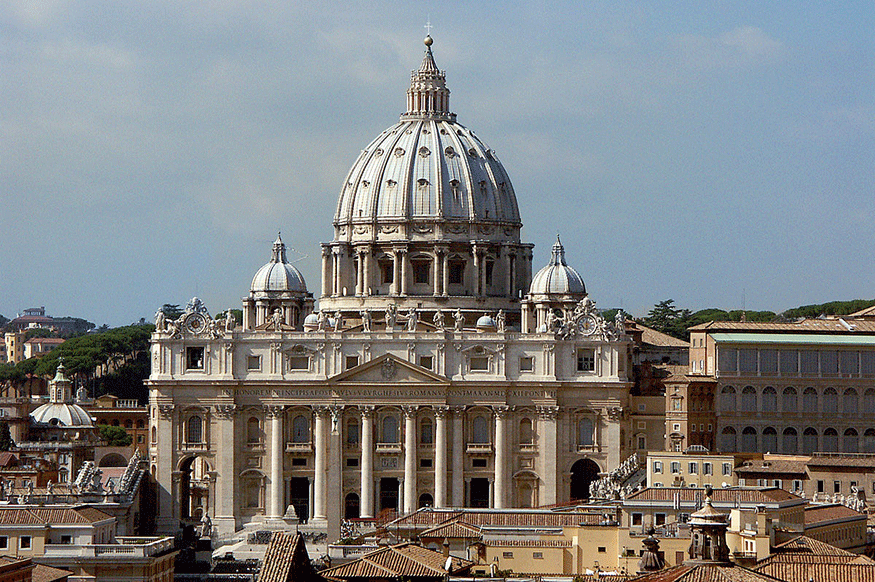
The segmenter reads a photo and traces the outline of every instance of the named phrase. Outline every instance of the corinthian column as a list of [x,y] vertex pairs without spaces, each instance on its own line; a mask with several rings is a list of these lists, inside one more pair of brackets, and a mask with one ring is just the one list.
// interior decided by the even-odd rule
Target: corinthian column
[[413,406],[403,406],[405,420],[404,471],[405,480],[404,483],[404,502],[403,509],[405,513],[410,513],[416,510],[416,463],[417,459],[416,450],[416,413],[417,407]]
[[270,420],[270,468],[268,517],[279,519],[283,516],[283,498],[284,494],[283,471],[283,447],[282,443],[284,406],[266,406],[266,415]]
[[325,433],[326,423],[326,418],[328,414],[328,409],[324,406],[316,406],[314,410],[316,417],[314,430],[315,450],[314,489],[314,521],[325,521],[327,518],[326,506],[327,494],[326,485],[327,445]]
[[361,500],[360,513],[361,517],[374,517],[374,489],[373,466],[374,455],[373,434],[373,420],[374,406],[360,406],[362,419],[361,426],[361,482]]
[[498,509],[502,509],[507,507],[507,493],[508,483],[506,478],[508,471],[508,465],[506,453],[507,447],[506,436],[507,430],[507,422],[510,410],[509,406],[493,406],[496,419],[495,444],[495,452],[494,507]]
[[435,406],[435,427],[436,425],[435,446],[435,484],[434,491],[435,493],[434,504],[436,508],[442,508],[447,506],[446,494],[447,480],[447,444],[446,417],[449,410],[448,406]]
[[234,424],[236,406],[232,404],[223,404],[215,406],[215,415],[219,422],[219,448],[220,454],[217,455],[217,463],[218,477],[214,524],[221,533],[233,533],[236,529],[235,506],[235,482],[236,478],[235,461],[235,428]]

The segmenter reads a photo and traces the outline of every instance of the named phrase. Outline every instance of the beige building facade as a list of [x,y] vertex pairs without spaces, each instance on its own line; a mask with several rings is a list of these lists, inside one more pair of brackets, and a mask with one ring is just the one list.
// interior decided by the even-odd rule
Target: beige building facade
[[587,294],[581,276],[565,262],[564,247],[556,240],[549,264],[532,276],[530,244],[520,241],[521,222],[513,188],[498,155],[451,114],[444,74],[435,65],[429,36],[422,64],[412,75],[406,114],[367,146],[344,180],[333,227],[334,240],[322,246],[322,278],[318,312],[301,274],[286,260],[284,243],[278,236],[269,262],[256,273],[243,307],[243,321],[211,318],[200,301],[193,300],[177,322],[158,314],[152,344],[149,453],[152,472],[159,485],[158,529],[169,532],[208,515],[221,536],[253,523],[286,523],[293,516],[338,534],[341,518],[374,516],[384,510],[408,512],[422,506],[533,507],[589,497],[589,483],[627,458],[630,435],[630,342],[621,320],[605,321]]

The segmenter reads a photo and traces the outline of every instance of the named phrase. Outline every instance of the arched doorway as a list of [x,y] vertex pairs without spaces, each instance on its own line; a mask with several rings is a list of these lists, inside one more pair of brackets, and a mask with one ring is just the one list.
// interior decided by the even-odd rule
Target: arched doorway
[[359,496],[355,493],[349,493],[345,498],[344,519],[357,519],[360,515],[360,503]]
[[179,496],[180,518],[184,520],[191,519],[199,521],[205,513],[209,513],[210,509],[209,505],[210,481],[209,477],[210,467],[206,460],[197,456],[193,456],[184,460],[180,466],[180,485]]
[[109,453],[101,458],[97,466],[102,468],[106,467],[126,467],[128,463],[124,456],[118,453]]
[[590,495],[589,487],[592,481],[597,480],[600,472],[600,468],[595,462],[590,459],[580,459],[572,465],[571,472],[570,499],[574,500],[589,499]]
[[418,508],[429,507],[433,507],[434,503],[432,495],[428,493],[424,493],[419,497],[418,504]]

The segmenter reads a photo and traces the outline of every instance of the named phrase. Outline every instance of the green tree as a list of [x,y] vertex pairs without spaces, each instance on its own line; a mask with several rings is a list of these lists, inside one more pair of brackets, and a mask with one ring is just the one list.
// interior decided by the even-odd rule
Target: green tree
[[15,444],[11,437],[10,429],[7,421],[0,421],[0,451],[8,451],[15,446]]
[[99,425],[98,432],[101,438],[107,442],[108,446],[129,446],[132,442],[132,438],[121,426]]
[[641,322],[648,327],[680,339],[688,339],[687,329],[690,325],[691,313],[689,309],[680,309],[676,307],[673,299],[667,299],[655,305]]
[[174,320],[178,319],[183,312],[179,304],[164,304],[159,310],[163,312],[165,316],[168,320]]

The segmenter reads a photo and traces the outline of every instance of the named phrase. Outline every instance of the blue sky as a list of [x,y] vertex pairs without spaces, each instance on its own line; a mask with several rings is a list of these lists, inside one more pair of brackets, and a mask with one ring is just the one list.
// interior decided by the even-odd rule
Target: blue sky
[[26,1],[0,3],[0,68],[0,176],[2,180],[0,312],[8,317],[27,307],[45,305],[49,313],[120,325],[154,313],[162,303],[183,303],[196,294],[215,312],[240,303],[255,272],[270,257],[270,244],[280,229],[312,291],[319,291],[318,243],[332,238],[331,222],[341,183],[360,150],[403,112],[409,73],[421,61],[425,20],[431,18],[436,64],[446,71],[453,112],[499,154],[512,179],[525,226],[524,239],[536,244],[535,269],[546,263],[556,232],[561,233],[569,262],[582,273],[592,297],[603,307],[622,306],[638,316],[666,297],[693,309],[712,307],[780,310],[809,303],[874,296],[872,271],[875,141],[875,3],[864,2],[778,4],[751,2],[624,3],[610,2],[397,2],[375,3]]

